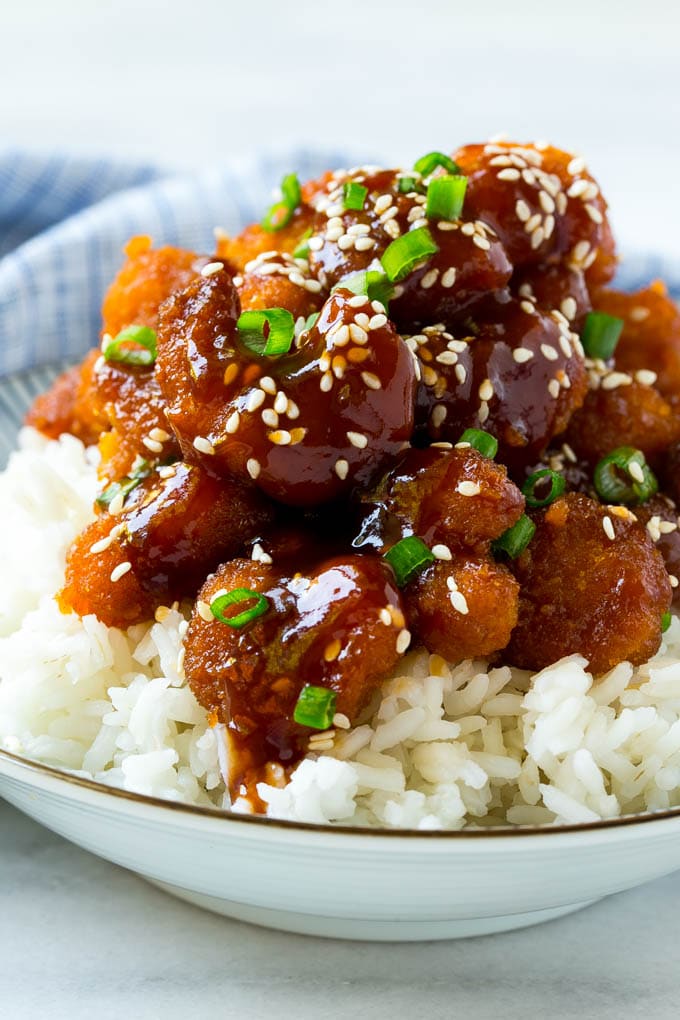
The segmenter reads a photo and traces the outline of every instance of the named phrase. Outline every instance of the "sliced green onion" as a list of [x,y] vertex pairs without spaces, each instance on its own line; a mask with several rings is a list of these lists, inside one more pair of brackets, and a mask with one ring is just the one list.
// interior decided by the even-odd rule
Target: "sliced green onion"
[[454,220],[459,218],[462,211],[467,185],[467,177],[458,175],[436,177],[430,181],[427,192],[426,215],[428,219],[445,220]]
[[643,503],[658,491],[658,483],[656,477],[647,464],[643,452],[633,447],[621,447],[612,451],[600,460],[594,469],[594,485],[600,499],[607,503],[633,505]]
[[409,177],[400,177],[398,184],[398,189],[401,194],[406,194],[418,191],[419,189],[419,183],[415,177]]
[[[531,508],[542,508],[547,506],[564,493],[566,486],[565,477],[549,469],[541,469],[531,474],[526,480],[521,489],[527,504]],[[545,496],[540,496],[539,492],[545,492]],[[546,485],[549,481],[549,487],[546,492]]]
[[581,339],[585,352],[589,357],[606,360],[612,357],[618,343],[624,324],[623,320],[609,315],[603,312],[594,311],[589,313],[586,318]]
[[[266,612],[269,607],[269,601],[263,594],[244,588],[237,588],[215,598],[210,604],[211,613],[218,621],[234,629],[241,629]],[[233,616],[225,616],[224,612],[227,608],[245,603],[251,602],[255,600],[254,605]]]
[[285,354],[290,350],[295,334],[295,324],[293,316],[286,308],[270,308],[261,310],[250,310],[242,313],[238,319],[237,326],[239,337],[244,345],[256,354],[269,356]]
[[417,574],[434,561],[435,557],[426,544],[416,536],[410,536],[401,540],[384,554],[383,558],[388,562],[394,571],[398,587],[403,587]]
[[343,279],[333,290],[341,288],[347,289],[356,295],[363,294],[371,300],[377,300],[387,307],[392,297],[394,288],[384,273],[376,270],[368,270],[355,273]]
[[309,315],[305,322],[304,331],[308,331],[312,329],[320,317],[320,313],[316,312]]
[[534,535],[536,528],[528,516],[524,515],[512,527],[507,530],[497,539],[490,544],[495,554],[503,553],[513,559],[517,558],[527,547]]
[[354,181],[350,181],[345,183],[343,187],[343,201],[345,209],[358,211],[363,210],[366,198],[368,194],[368,188]]
[[486,431],[472,428],[465,430],[458,441],[457,445],[464,444],[468,444],[489,459],[494,459],[498,450],[498,442],[496,438]]
[[669,612],[667,612],[662,615],[661,620],[661,630],[664,634],[669,628],[671,624],[672,620],[672,614]]
[[296,209],[300,205],[302,198],[300,183],[296,174],[292,173],[284,177],[281,184],[282,200],[273,204],[265,215],[261,225],[267,232],[275,232],[286,226],[291,220]]
[[449,174],[457,175],[461,172],[459,166],[448,156],[441,152],[433,151],[419,158],[414,165],[414,169],[424,177],[429,176],[436,168],[441,167],[446,170]]
[[391,242],[384,252],[381,257],[381,263],[389,280],[396,283],[409,275],[412,270],[438,252],[438,247],[434,241],[427,226],[410,231]]
[[131,325],[119,332],[115,338],[109,340],[103,347],[103,356],[107,361],[123,363],[130,365],[147,367],[155,363],[157,355],[157,336],[155,330],[147,326]]
[[337,696],[335,692],[326,688],[307,684],[303,687],[298,698],[294,711],[294,721],[301,725],[320,730],[326,730],[331,726],[335,715]]
[[142,480],[149,476],[151,472],[151,468],[149,464],[146,460],[140,458],[140,462],[129,475],[111,484],[96,497],[96,504],[102,508],[108,508],[115,498],[122,494],[124,503],[130,493],[139,486]]
[[293,257],[295,258],[308,259],[310,251],[308,241],[312,234],[312,228],[310,228],[305,231],[293,252]]

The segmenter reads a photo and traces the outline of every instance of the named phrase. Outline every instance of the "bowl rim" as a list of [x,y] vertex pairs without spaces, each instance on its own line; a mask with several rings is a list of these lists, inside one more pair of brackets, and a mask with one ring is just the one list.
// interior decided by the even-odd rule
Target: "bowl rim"
[[159,810],[168,810],[186,818],[192,817],[232,824],[259,827],[264,831],[281,830],[290,833],[309,833],[389,840],[397,839],[463,842],[473,840],[481,841],[502,838],[515,840],[537,836],[546,837],[591,832],[646,825],[655,822],[680,819],[680,806],[659,811],[616,816],[591,822],[538,826],[497,826],[475,829],[445,830],[427,830],[311,823],[306,822],[271,818],[181,802],[137,793],[112,786],[18,755],[0,748],[0,776],[3,761],[32,774],[61,782],[100,795],[108,795],[117,799]]

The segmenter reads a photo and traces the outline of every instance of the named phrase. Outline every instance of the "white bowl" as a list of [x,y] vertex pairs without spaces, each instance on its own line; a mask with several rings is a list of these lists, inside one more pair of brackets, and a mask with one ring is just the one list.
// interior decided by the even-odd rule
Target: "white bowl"
[[0,751],[0,794],[26,814],[85,849],[137,873],[175,896],[222,914],[274,928],[329,937],[392,941],[445,939],[504,931],[559,917],[613,893],[625,890],[680,868],[680,809],[657,814],[611,820],[581,826],[446,833],[330,828],[247,817],[165,802],[112,789]]

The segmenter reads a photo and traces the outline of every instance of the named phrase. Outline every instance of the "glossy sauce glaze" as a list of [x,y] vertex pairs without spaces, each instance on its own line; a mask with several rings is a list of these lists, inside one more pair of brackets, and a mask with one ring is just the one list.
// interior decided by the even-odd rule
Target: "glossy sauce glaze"
[[[122,628],[150,619],[166,605],[184,603],[190,621],[184,644],[186,678],[199,701],[228,737],[226,776],[232,798],[261,811],[257,782],[283,783],[304,754],[332,753],[336,731],[358,723],[379,687],[409,648],[420,645],[452,661],[484,657],[537,670],[575,651],[587,656],[596,675],[624,659],[641,663],[657,649],[670,601],[679,588],[680,314],[660,283],[629,296],[608,287],[617,262],[605,200],[581,158],[547,146],[500,142],[429,155],[411,169],[365,167],[330,172],[301,186],[292,175],[268,217],[204,255],[132,239],[125,263],[104,301],[102,345],[37,401],[27,420],[51,438],[66,430],[99,447],[101,492],[94,519],[70,549],[60,607]],[[284,315],[288,337],[276,354],[266,354],[272,320],[261,326],[259,347],[240,316],[260,309]],[[584,349],[593,311],[620,318],[618,347]],[[601,459],[620,447],[633,448],[632,474],[610,464],[613,506],[594,476]],[[119,333],[144,327],[153,333],[153,351],[136,364]],[[299,711],[309,688],[326,706],[316,719]],[[639,500],[632,482],[641,477],[647,486]]]

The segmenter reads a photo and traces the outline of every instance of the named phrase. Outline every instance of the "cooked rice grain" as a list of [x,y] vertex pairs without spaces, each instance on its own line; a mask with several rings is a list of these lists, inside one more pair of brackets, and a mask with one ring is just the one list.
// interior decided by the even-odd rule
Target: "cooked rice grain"
[[[674,619],[657,656],[639,669],[624,662],[593,686],[584,658],[574,654],[535,675],[478,661],[452,665],[423,651],[411,651],[354,728],[336,733],[332,750],[303,760],[286,787],[259,786],[271,817],[313,822],[429,829],[584,822],[680,805],[680,621]],[[0,553],[4,567],[0,603],[0,721],[0,744],[6,749],[130,791],[216,808],[228,806],[219,761],[226,754],[221,729],[210,729],[206,715],[185,683],[180,656],[188,608],[173,607],[162,619],[121,632],[93,619],[61,615],[52,597],[62,582],[66,549],[91,516],[97,456],[71,437],[48,443],[26,429],[6,471],[0,477],[0,499],[3,511]]]

